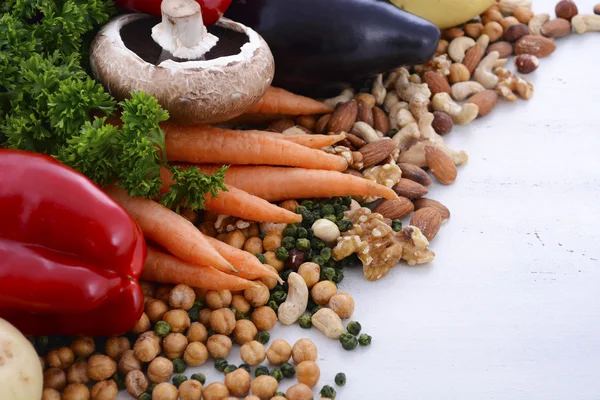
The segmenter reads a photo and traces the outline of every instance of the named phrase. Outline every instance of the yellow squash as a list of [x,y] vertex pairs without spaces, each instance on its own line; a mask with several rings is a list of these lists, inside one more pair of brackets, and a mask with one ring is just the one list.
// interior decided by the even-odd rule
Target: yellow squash
[[476,16],[480,14],[492,4],[495,0],[389,0],[398,7],[408,12],[421,17],[435,24],[438,28],[443,29],[453,27],[464,23]]

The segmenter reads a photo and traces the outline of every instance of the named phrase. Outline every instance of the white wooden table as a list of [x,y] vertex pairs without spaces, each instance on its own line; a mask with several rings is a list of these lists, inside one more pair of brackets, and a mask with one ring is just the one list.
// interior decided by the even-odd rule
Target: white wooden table
[[[338,389],[338,399],[346,399],[479,400],[493,399],[600,400],[600,32],[557,40],[558,50],[542,61],[539,69],[528,77],[536,84],[532,100],[501,104],[490,115],[467,126],[457,128],[446,138],[451,147],[465,149],[470,155],[469,163],[460,169],[456,183],[447,187],[433,184],[429,196],[446,204],[453,215],[430,245],[438,256],[432,264],[422,267],[397,266],[388,277],[374,283],[363,280],[361,267],[348,272],[339,289],[352,293],[357,303],[354,317],[373,338],[372,346],[348,352],[315,329],[306,331],[296,327],[276,327],[271,338],[283,338],[292,343],[300,337],[309,337],[318,344],[321,379],[315,395],[323,384],[332,384],[336,372],[346,372],[347,386]],[[534,0],[534,11],[553,13],[555,0]],[[211,381],[224,379],[209,363],[200,369]],[[577,0],[581,13],[590,13],[596,0]],[[283,391],[296,380],[285,379],[280,387]],[[231,362],[241,363],[240,358],[231,357]],[[237,345],[231,353],[240,354]]]

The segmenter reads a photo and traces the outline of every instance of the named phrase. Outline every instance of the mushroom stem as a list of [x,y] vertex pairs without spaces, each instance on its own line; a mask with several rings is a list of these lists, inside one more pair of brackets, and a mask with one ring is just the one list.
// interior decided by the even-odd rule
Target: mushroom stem
[[204,25],[200,6],[195,0],[164,0],[161,5],[162,18],[162,22],[153,27],[152,32],[152,39],[161,46],[163,50],[157,62],[158,64],[167,59],[178,60],[193,60],[204,59],[203,55],[216,45],[218,38],[208,32]]

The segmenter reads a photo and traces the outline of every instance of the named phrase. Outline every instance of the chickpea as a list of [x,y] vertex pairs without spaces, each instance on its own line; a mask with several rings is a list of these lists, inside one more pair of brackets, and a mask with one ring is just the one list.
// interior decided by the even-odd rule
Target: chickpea
[[247,364],[251,366],[257,365],[264,361],[266,354],[265,348],[262,344],[257,341],[250,341],[242,346],[240,350],[240,355],[242,360]]
[[160,348],[161,339],[152,331],[148,331],[141,334],[137,339],[133,347],[134,354],[137,359],[143,362],[149,362],[153,360],[159,353],[160,355],[161,347]]
[[55,367],[51,367],[43,372],[43,387],[46,388],[54,389],[60,392],[65,388],[67,384],[67,380],[66,375],[64,371],[60,369]]
[[278,395],[279,396],[275,396],[270,399],[272,400],[286,400],[286,397]]
[[286,392],[286,399],[291,400],[312,400],[313,396],[312,391],[310,387],[302,383],[298,383],[288,388]]
[[232,295],[229,290],[213,291],[212,290],[207,292],[204,300],[207,306],[213,310],[229,307],[232,301]]
[[254,395],[249,395],[244,398],[244,400],[261,400],[260,398]]
[[124,353],[119,361],[118,366],[118,371],[125,375],[129,372],[135,370],[142,370],[142,362],[136,358],[133,350],[129,350]]
[[315,344],[311,340],[306,338],[302,338],[297,341],[292,348],[292,356],[293,360],[297,363],[301,363],[303,361],[317,361],[317,348]]
[[252,287],[245,290],[244,292],[244,296],[253,307],[259,307],[264,305],[269,301],[270,293],[268,287],[264,284],[260,282],[256,282],[256,285]]
[[263,254],[265,258],[266,262],[266,264],[273,266],[276,270],[277,272],[281,272],[284,268],[284,262],[278,259],[276,256],[274,251],[268,251]]
[[269,375],[262,375],[253,380],[251,388],[253,395],[257,396],[261,400],[269,400],[277,392],[278,386],[278,381],[273,377]]
[[141,288],[144,295],[145,296],[152,298],[155,296],[156,285],[154,283],[146,281],[140,281],[139,284]]
[[71,344],[70,347],[76,357],[80,357],[85,358],[89,357],[95,350],[95,343],[93,338],[85,336],[80,336],[75,338]]
[[299,204],[296,200],[285,200],[279,204],[279,207],[283,208],[294,213],[295,213]]
[[138,335],[149,330],[150,328],[150,321],[148,316],[144,311],[141,316],[132,330],[133,333]]
[[263,240],[263,246],[265,251],[270,252],[274,252],[278,248],[282,246],[283,232],[281,231],[272,231],[267,234]]
[[125,378],[125,383],[127,390],[133,397],[137,398],[148,389],[149,383],[146,377],[142,371],[138,370],[135,370],[128,372]]
[[47,388],[43,391],[42,395],[42,399],[40,400],[61,400],[61,396],[59,392],[53,389]]
[[162,319],[164,315],[169,309],[166,303],[157,299],[153,299],[155,300],[151,300],[145,304],[145,312],[152,323],[156,323]]
[[237,311],[235,312],[237,313],[248,313],[251,309],[252,308],[250,304],[243,295],[235,294],[232,298],[230,306]]
[[194,304],[196,297],[194,290],[190,286],[182,284],[178,284],[170,291],[168,303],[171,307],[177,309],[189,310]]
[[225,241],[225,243],[238,249],[242,249],[243,246],[246,239],[243,233],[238,229],[235,230],[227,234]]
[[251,383],[251,379],[250,375],[246,370],[239,368],[225,376],[225,384],[231,395],[239,397],[247,395],[250,389]]
[[116,372],[117,366],[116,362],[109,357],[104,355],[92,355],[88,360],[87,372],[90,379],[97,381],[108,379],[113,376]]
[[54,367],[58,368],[65,369],[69,367],[73,364],[75,358],[74,353],[69,347],[63,347],[50,351],[47,355],[46,359],[47,363],[50,367]]
[[87,372],[87,361],[80,361],[73,364],[68,370],[67,375],[67,379],[69,383],[79,383],[86,384],[89,380]]
[[186,348],[184,353],[183,358],[186,364],[190,366],[198,366],[203,364],[207,361],[208,357],[208,351],[206,347],[203,343],[199,342],[193,342],[188,344]]
[[292,350],[291,346],[285,340],[281,339],[277,339],[272,342],[266,354],[267,357],[270,363],[275,365],[279,365],[289,360],[291,356]]
[[209,221],[205,221],[198,226],[198,228],[204,235],[208,236],[213,237],[217,236],[217,232],[214,226],[214,223]]
[[330,298],[329,303],[329,307],[341,318],[350,318],[354,311],[355,303],[351,295],[345,292],[338,292]]
[[311,296],[314,301],[319,305],[324,306],[328,303],[332,296],[337,293],[337,287],[332,281],[327,280],[316,283],[311,290]]
[[200,310],[199,315],[199,319],[198,321],[206,327],[210,327],[210,315],[212,314],[212,310],[208,308],[205,308]]
[[320,276],[320,267],[318,264],[311,262],[306,262],[301,264],[298,270],[298,274],[303,278],[308,288],[312,288],[316,284],[319,282]]
[[172,285],[162,285],[157,288],[157,289],[155,293],[155,298],[165,303],[166,304],[170,303],[169,302],[170,293],[173,287]]
[[167,382],[162,382],[157,385],[152,392],[152,400],[177,400],[178,396],[178,391],[176,387],[172,384]]
[[171,332],[180,333],[185,331],[189,327],[191,322],[188,314],[186,311],[179,309],[174,309],[167,312],[163,315],[163,320],[167,322],[171,325]]
[[206,327],[202,324],[198,322],[194,322],[189,327],[186,335],[188,342],[192,342],[197,341],[204,343],[206,343],[208,337],[208,333]]
[[231,334],[235,326],[235,317],[232,311],[228,308],[222,308],[212,312],[210,316],[210,325],[213,330],[218,333],[227,335]]
[[247,229],[247,237],[258,237],[260,234],[259,226],[258,223],[254,222],[252,223],[251,223]]
[[274,327],[277,322],[277,316],[274,310],[267,306],[263,306],[255,309],[252,314],[252,321],[258,330],[263,331],[268,331]]
[[164,382],[168,381],[173,373],[174,367],[171,361],[164,357],[157,357],[152,360],[148,366],[147,373],[148,379],[153,383],[157,383]]
[[320,369],[317,364],[313,361],[303,361],[298,364],[296,368],[297,372],[297,376],[298,382],[302,383],[310,387],[314,387],[318,382],[320,378]]
[[202,393],[202,384],[196,380],[191,379],[182,383],[179,388],[179,400],[200,400]]
[[218,382],[214,382],[205,387],[203,391],[203,400],[222,400],[229,396],[228,388],[222,383]]
[[226,233],[219,233],[221,234],[217,234],[215,238],[220,241],[223,242],[225,242],[228,236],[228,234]]
[[91,390],[91,400],[116,400],[118,393],[118,388],[114,380],[105,380],[96,383]]
[[183,334],[179,333],[169,333],[163,340],[163,350],[167,358],[171,359],[180,358],[185,350],[188,344],[188,339]]
[[89,400],[90,396],[90,392],[87,386],[83,384],[78,383],[74,383],[67,386],[64,390],[62,394],[62,400]]
[[[269,290],[272,290],[278,283],[277,279],[275,278],[261,278],[260,281],[261,282],[266,285]],[[265,267],[274,272],[278,274],[278,271],[272,266],[268,264],[264,264]]]
[[263,252],[263,241],[258,237],[249,237],[251,238],[247,239],[244,245],[243,249],[248,252],[252,254],[258,254]]
[[105,351],[108,356],[114,360],[118,361],[126,351],[131,349],[131,345],[129,341],[126,337],[120,336],[122,337],[112,337],[108,339],[105,347]]
[[207,348],[211,356],[216,359],[219,358],[227,358],[232,346],[232,342],[230,338],[225,335],[217,334],[209,337],[207,343]]
[[257,328],[251,321],[247,320],[237,320],[235,326],[233,333],[236,343],[242,345],[253,340],[256,336],[258,332]]

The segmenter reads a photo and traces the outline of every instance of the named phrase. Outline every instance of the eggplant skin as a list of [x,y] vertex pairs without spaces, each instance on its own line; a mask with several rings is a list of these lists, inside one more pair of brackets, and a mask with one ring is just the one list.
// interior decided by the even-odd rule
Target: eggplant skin
[[301,94],[319,97],[334,95],[341,89],[358,83],[375,75],[403,65],[421,64],[431,59],[435,53],[441,32],[435,25],[421,18],[406,12],[387,2],[375,0],[234,0],[225,16],[242,23],[257,31],[269,44],[275,60],[275,74],[273,85]]

